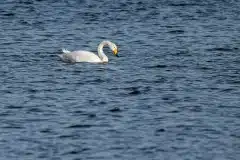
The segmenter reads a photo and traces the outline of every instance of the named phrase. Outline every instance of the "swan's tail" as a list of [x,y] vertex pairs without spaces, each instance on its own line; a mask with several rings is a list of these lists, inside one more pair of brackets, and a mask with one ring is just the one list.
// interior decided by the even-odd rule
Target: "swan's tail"
[[64,53],[70,53],[70,51],[66,49],[63,48],[62,51]]
[[57,56],[61,58],[63,61],[65,57],[65,54],[70,53],[72,53],[68,50],[63,48],[62,50],[63,54],[58,54]]

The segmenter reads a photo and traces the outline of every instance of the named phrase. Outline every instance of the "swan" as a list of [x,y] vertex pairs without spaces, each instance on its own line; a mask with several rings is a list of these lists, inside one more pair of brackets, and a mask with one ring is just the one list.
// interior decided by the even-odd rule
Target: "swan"
[[118,51],[117,46],[113,43],[109,41],[105,40],[106,41],[102,41],[98,46],[98,56],[92,52],[82,50],[74,51],[72,52],[65,49],[62,49],[63,54],[58,55],[61,59],[62,61],[67,62],[73,63],[77,62],[81,62],[98,63],[107,63],[108,61],[108,57],[104,54],[103,49],[103,47],[107,45],[113,52],[114,55],[118,57]]

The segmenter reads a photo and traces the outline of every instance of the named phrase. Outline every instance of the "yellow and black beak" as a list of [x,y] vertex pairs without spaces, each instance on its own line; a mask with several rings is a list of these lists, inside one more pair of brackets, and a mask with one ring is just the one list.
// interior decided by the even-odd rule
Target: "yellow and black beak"
[[118,57],[120,57],[118,55],[118,51],[116,47],[113,51],[113,54]]

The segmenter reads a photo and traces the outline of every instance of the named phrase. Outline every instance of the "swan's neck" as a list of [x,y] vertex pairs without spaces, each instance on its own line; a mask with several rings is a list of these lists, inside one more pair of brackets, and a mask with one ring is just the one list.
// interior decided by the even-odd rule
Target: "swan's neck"
[[102,61],[103,62],[108,62],[108,58],[103,51],[103,47],[106,45],[110,46],[108,45],[110,45],[108,41],[104,41],[100,43],[98,47],[98,54],[100,58]]

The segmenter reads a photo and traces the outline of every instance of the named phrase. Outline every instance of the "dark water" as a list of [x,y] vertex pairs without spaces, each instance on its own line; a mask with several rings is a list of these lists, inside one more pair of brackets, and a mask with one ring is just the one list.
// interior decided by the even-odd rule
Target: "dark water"
[[[1,84],[0,95],[0,159],[8,160],[23,159],[54,159],[75,160],[79,159],[120,160],[180,160],[203,160],[236,160],[240,158],[240,18],[240,2],[236,0],[227,1],[223,0],[169,0],[117,1],[103,0],[99,1],[87,0],[83,1],[51,0],[8,0],[0,2],[0,80]],[[73,50],[82,49],[96,51],[97,45],[105,38],[114,42],[119,46],[119,59],[108,53],[110,62],[106,65],[81,63],[75,64],[68,64],[61,62],[57,56],[62,48]]]

